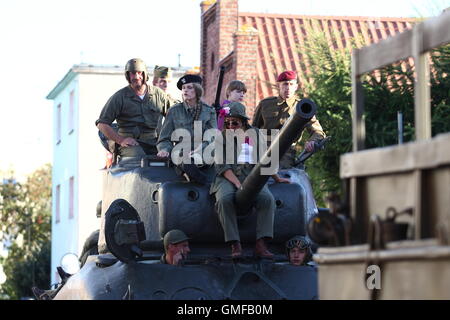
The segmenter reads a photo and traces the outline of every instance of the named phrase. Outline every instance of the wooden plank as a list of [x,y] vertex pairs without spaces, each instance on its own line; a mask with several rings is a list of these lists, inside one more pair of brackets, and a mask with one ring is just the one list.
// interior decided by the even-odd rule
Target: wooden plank
[[450,43],[450,9],[437,17],[427,20],[423,22],[423,47],[421,53],[440,46],[447,43]]
[[414,103],[415,107],[414,111],[415,117],[415,136],[416,140],[425,140],[431,138],[431,107],[430,103],[431,99],[430,92],[430,87],[429,83],[430,79],[429,56],[428,52],[422,53],[423,43],[423,30],[424,24],[416,26],[413,30],[413,41],[412,52],[414,59],[415,66],[414,91]]
[[414,215],[414,239],[417,240],[421,239],[422,223],[421,225],[423,210],[423,170],[414,170],[415,196],[415,203],[413,215]]
[[340,177],[343,179],[354,177],[360,177],[383,174],[384,175],[395,173],[411,171],[418,169],[430,169],[450,165],[450,133],[436,135],[433,139],[380,148],[365,150],[355,153],[346,153],[341,156],[340,167]]
[[365,73],[411,56],[412,46],[411,48],[412,40],[412,30],[408,30],[404,32],[367,47],[361,48],[359,65],[358,67],[360,75]]
[[353,152],[356,152],[365,148],[365,123],[363,119],[364,106],[363,97],[363,90],[359,75],[360,73],[358,68],[359,56],[360,50],[356,49],[352,53],[352,130]]
[[406,31],[384,40],[378,43],[361,49],[359,67],[360,75],[370,71],[409,57],[413,54],[412,50],[413,40],[413,29],[421,28],[421,36],[422,42],[418,52],[422,53],[444,44],[450,43],[450,10],[437,17],[427,20],[416,26],[411,30]]

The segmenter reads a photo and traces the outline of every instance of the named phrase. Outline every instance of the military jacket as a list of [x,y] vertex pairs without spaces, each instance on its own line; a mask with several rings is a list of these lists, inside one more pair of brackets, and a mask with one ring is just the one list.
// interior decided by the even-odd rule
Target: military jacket
[[143,99],[139,98],[130,86],[125,87],[116,92],[107,102],[103,108],[98,119],[95,124],[102,123],[110,125],[116,120],[119,128],[118,134],[125,137],[131,137],[151,145],[156,145],[157,138],[156,129],[158,124],[158,120],[166,113],[171,104],[167,95],[160,89],[151,85],[147,84],[148,89]]
[[[188,130],[192,138],[192,149],[194,146],[195,142],[200,142],[204,147],[209,143],[201,141],[194,141],[194,116],[188,110],[184,103],[178,103],[169,109],[165,120],[162,126],[161,132],[158,140],[157,147],[158,151],[163,151],[170,152],[173,148],[174,144],[171,140],[171,135],[174,130],[182,128]],[[211,128],[217,128],[216,114],[214,109],[208,105],[202,102],[199,103],[203,104],[197,121],[202,121],[202,133]],[[204,137],[198,137],[201,139]]]
[[[284,124],[295,110],[296,105],[301,100],[295,95],[292,99],[284,100],[280,97],[271,97],[261,100],[257,107],[252,122],[253,126],[263,129],[281,129]],[[305,128],[310,135],[310,141],[316,141],[322,139],[326,136],[318,120],[314,116],[308,123]],[[297,139],[301,141],[301,136]]]
[[[227,170],[231,169],[238,179],[242,183],[249,174],[259,160],[259,156],[261,156],[260,147],[261,147],[259,143],[266,143],[265,136],[262,137],[255,140],[253,147],[255,157],[253,157],[254,163],[238,163],[238,156],[241,151],[241,146],[237,145],[236,139],[233,143],[235,144],[234,148],[233,163],[226,163],[224,160],[223,163],[215,163],[214,168],[215,166],[216,175],[210,189],[211,194],[216,192],[220,187],[224,183],[228,184],[230,182],[223,175]],[[225,135],[223,130],[223,154],[224,156],[222,160],[226,158],[226,144],[230,142],[226,140]],[[258,128],[251,127],[248,129],[254,129],[259,138],[259,132]]]

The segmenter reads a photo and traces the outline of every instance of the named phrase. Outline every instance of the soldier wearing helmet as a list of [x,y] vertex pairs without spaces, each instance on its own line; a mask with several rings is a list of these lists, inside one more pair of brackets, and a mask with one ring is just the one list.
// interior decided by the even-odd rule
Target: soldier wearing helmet
[[300,266],[307,265],[312,259],[311,241],[303,236],[295,236],[286,242],[286,253],[289,261],[291,265]]
[[[163,115],[164,116],[171,103],[167,95],[161,89],[146,83],[149,79],[147,68],[143,60],[135,58],[127,62],[125,68],[125,77],[129,84],[115,93],[107,102],[101,111],[99,119],[96,121],[96,125],[101,132],[110,140],[114,141],[114,147],[109,150],[117,155],[127,157],[142,157],[149,154],[156,154],[157,128],[158,123]],[[113,121],[117,121],[118,129],[117,133],[112,127]]]
[[186,258],[187,255],[190,251],[188,240],[190,240],[183,231],[175,229],[166,233],[163,240],[164,244],[165,254],[161,258],[161,263],[175,265],[179,265],[182,260]]

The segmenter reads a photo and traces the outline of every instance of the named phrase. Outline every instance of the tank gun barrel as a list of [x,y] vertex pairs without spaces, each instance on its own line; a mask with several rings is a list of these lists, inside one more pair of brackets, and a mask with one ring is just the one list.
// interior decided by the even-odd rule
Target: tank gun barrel
[[261,175],[261,169],[265,167],[269,167],[273,159],[269,161],[273,151],[279,150],[278,151],[279,156],[276,161],[280,160],[292,144],[294,142],[299,138],[306,125],[316,113],[317,107],[315,103],[309,99],[303,99],[297,103],[295,110],[288,122],[285,124],[268,149],[244,181],[241,189],[236,192],[236,204],[239,212],[245,214],[251,207],[258,194],[271,175]]

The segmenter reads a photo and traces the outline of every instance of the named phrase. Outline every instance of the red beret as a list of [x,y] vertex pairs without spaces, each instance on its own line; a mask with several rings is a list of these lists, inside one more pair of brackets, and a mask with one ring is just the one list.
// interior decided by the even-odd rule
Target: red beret
[[297,80],[297,75],[295,71],[284,71],[278,76],[277,81],[278,82],[294,80]]

